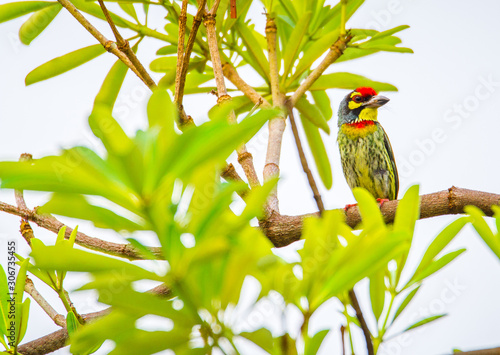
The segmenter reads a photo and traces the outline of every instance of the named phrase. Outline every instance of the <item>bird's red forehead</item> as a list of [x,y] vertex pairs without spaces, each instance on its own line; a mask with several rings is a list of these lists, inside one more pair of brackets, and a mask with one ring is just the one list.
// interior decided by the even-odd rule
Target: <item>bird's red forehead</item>
[[360,87],[356,89],[356,92],[360,93],[363,97],[372,96],[378,95],[377,94],[377,93],[373,88],[369,87]]

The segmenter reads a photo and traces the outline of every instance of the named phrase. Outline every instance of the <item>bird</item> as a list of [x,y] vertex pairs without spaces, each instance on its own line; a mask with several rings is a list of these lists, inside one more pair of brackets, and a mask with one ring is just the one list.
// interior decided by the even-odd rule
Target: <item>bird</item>
[[393,151],[388,137],[381,124],[377,121],[378,108],[389,102],[389,98],[379,95],[372,87],[360,87],[347,94],[340,104],[338,114],[338,124],[339,130],[337,140],[339,148],[344,175],[351,190],[357,187],[364,188],[373,195],[381,205],[386,201],[397,199],[399,187],[399,179]]

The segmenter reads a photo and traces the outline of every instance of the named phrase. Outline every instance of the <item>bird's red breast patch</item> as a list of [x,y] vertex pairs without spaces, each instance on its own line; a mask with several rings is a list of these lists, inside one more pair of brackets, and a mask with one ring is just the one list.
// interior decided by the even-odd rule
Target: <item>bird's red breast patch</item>
[[363,138],[370,134],[374,133],[377,129],[375,122],[370,120],[366,120],[353,123],[346,123],[341,126],[341,130],[348,138],[352,139]]
[[360,87],[356,89],[356,92],[360,93],[363,97],[372,96],[378,95],[377,94],[377,93],[373,88],[369,87]]

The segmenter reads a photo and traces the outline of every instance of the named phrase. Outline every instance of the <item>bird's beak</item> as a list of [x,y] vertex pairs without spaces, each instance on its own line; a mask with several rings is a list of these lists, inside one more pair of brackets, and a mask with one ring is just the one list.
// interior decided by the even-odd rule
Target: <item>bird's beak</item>
[[390,99],[384,96],[380,95],[375,95],[377,96],[373,96],[370,100],[363,104],[365,105],[362,106],[376,108],[380,107],[384,105],[388,102],[390,101]]

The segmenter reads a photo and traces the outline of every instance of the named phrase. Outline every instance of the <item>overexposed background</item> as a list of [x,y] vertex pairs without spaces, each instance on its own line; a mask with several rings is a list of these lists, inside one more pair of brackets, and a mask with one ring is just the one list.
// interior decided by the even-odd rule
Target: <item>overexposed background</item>
[[[416,54],[383,53],[331,66],[328,72],[347,71],[397,85],[399,93],[383,93],[392,100],[379,111],[379,119],[390,137],[400,173],[400,196],[412,184],[420,184],[421,193],[432,193],[454,186],[499,193],[498,137],[500,116],[497,103],[500,99],[500,50],[496,38],[500,30],[500,2],[493,0],[478,2],[444,0],[440,1],[375,0],[366,2],[348,23],[348,27],[384,30],[406,23],[412,27],[398,34],[403,40],[403,46],[412,48]],[[53,58],[94,43],[94,39],[64,9],[41,36],[28,47],[21,44],[16,33],[29,15],[0,25],[0,160],[17,160],[21,153],[28,152],[37,157],[57,153],[61,149],[79,144],[99,148],[86,123],[94,98],[115,57],[104,55],[64,75],[25,88],[24,78],[32,69]],[[448,313],[447,317],[387,342],[380,350],[381,355],[450,353],[454,347],[463,350],[500,346],[500,304],[500,263],[470,227],[466,227],[449,247],[448,252],[466,246],[467,251],[451,264],[429,279],[397,322],[393,333],[406,328],[415,321],[433,314]],[[279,191],[281,213],[292,215],[315,211],[316,207],[298,160],[290,129],[287,127],[284,140]],[[128,74],[117,104],[117,118],[132,132],[145,124],[145,107],[150,91],[132,74]],[[338,208],[355,201],[342,175],[336,140],[336,114],[330,122],[331,136],[324,136],[332,163],[334,178],[333,189],[322,192],[327,208]],[[418,224],[414,247],[409,263],[415,266],[425,249],[438,232],[456,217],[446,216],[423,221]],[[337,305],[332,301],[310,326],[319,329],[327,326],[333,329],[321,351],[324,355],[340,350],[339,332],[341,317],[335,313]],[[2,213],[0,217],[0,260],[5,266],[7,240],[18,239],[18,252],[25,256],[29,251],[18,233],[19,218]],[[33,301],[30,325],[24,342],[58,329]],[[206,112],[216,102],[213,95],[186,96],[185,107],[198,123],[206,121]],[[258,170],[262,171],[266,148],[264,131],[249,146]],[[85,313],[100,309],[90,293],[79,293],[73,297],[80,312]],[[162,43],[156,40],[144,40],[138,54],[144,63],[149,63]],[[122,240],[116,234],[96,229],[79,221],[81,231],[117,241]],[[260,29],[264,29],[263,7],[255,1],[252,18]],[[347,90],[331,90],[330,95],[335,112]],[[30,208],[42,203],[47,194],[26,194]],[[161,23],[166,11],[155,7],[149,24]],[[13,191],[0,191],[0,200],[14,204]],[[104,22],[91,18],[93,22],[111,39],[110,30]],[[46,240],[54,240],[50,233],[35,228],[36,235]],[[356,352],[362,355],[365,351],[361,337]],[[251,72],[243,72],[243,77],[253,84]],[[85,280],[79,279],[66,287],[75,288]],[[41,293],[49,296],[51,291],[39,285]],[[68,349],[62,349],[57,354],[69,354]]]

